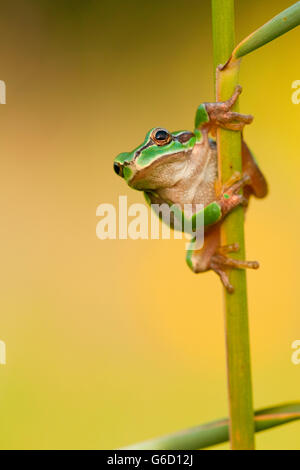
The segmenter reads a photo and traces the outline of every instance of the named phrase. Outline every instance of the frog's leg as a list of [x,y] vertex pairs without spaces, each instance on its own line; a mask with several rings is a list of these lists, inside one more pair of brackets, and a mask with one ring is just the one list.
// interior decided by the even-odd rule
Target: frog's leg
[[233,175],[229,182],[223,186],[222,190],[218,198],[214,201],[206,206],[199,212],[192,215],[191,222],[192,230],[196,231],[203,225],[207,228],[219,222],[230,212],[239,205],[247,205],[248,201],[243,194],[239,194],[240,189],[250,183],[250,177],[247,175],[242,176]]
[[245,185],[244,190],[244,195],[247,199],[252,193],[258,198],[262,198],[266,196],[268,192],[268,188],[267,183],[264,176],[258,166],[252,154],[244,140],[242,140],[242,165],[243,173],[249,175],[251,180],[249,184]]
[[[195,128],[200,129],[205,137],[208,138],[208,132],[215,134],[216,128],[219,127],[232,130],[241,131],[246,124],[250,124],[254,118],[250,115],[245,115],[231,111],[231,110],[242,90],[241,86],[237,86],[231,98],[224,102],[204,103],[199,106],[196,113],[195,122]],[[247,200],[251,194],[252,194],[259,198],[265,197],[268,191],[267,185],[266,181],[255,160],[246,143],[242,139],[242,155],[243,173],[249,175],[251,179],[251,182],[245,186],[244,196]]]
[[236,268],[241,269],[248,268],[257,269],[259,266],[258,262],[254,261],[244,261],[231,258],[227,256],[227,253],[239,251],[239,244],[234,244],[220,247],[220,225],[218,224],[213,226],[205,236],[203,249],[197,250],[193,249],[193,239],[187,252],[186,261],[190,268],[196,273],[204,272],[210,270],[212,270],[218,274],[225,288],[231,293],[234,291],[233,287],[230,283],[227,271],[229,269]]
[[[229,281],[227,270],[233,268],[243,269],[248,268],[257,269],[260,265],[255,261],[246,261],[234,259],[227,256],[228,253],[235,252],[239,250],[238,244],[234,244],[220,247],[220,223],[225,216],[238,205],[247,203],[248,201],[244,196],[238,193],[243,186],[248,185],[251,181],[249,175],[245,175],[241,178],[234,174],[229,182],[224,186],[220,196],[217,200],[204,208],[204,224],[207,229],[205,233],[204,246],[198,250],[194,239],[192,240],[187,252],[186,260],[188,265],[195,273],[204,272],[211,269],[219,275],[223,284],[229,292],[233,292],[233,288]],[[195,221],[199,220],[199,213],[192,216]],[[219,208],[219,214],[217,218],[217,208]],[[197,228],[196,224],[193,224],[193,229]]]
[[236,131],[241,131],[246,124],[250,124],[253,120],[253,116],[249,115],[246,115],[231,111],[231,110],[242,90],[242,86],[237,85],[233,94],[228,100],[223,102],[205,103],[201,104],[196,111],[195,124],[195,128],[214,133],[217,127],[220,127]]

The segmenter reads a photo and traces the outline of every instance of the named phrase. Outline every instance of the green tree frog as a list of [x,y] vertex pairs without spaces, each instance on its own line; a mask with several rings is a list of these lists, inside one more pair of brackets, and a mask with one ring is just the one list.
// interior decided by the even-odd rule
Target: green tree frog
[[220,246],[220,226],[227,214],[239,205],[246,206],[251,195],[261,198],[265,197],[268,191],[266,181],[245,142],[242,139],[242,174],[235,174],[222,188],[218,182],[218,163],[216,142],[208,134],[215,135],[217,126],[235,131],[242,131],[245,125],[252,122],[253,116],[233,112],[232,108],[241,92],[241,87],[237,86],[231,98],[227,101],[214,103],[201,103],[196,112],[194,131],[178,131],[170,133],[166,129],[158,127],[152,129],[147,133],[144,142],[132,151],[119,154],[114,161],[114,171],[126,181],[129,186],[137,190],[144,191],[147,203],[160,204],[166,203],[170,206],[176,204],[182,211],[183,218],[185,204],[192,208],[192,214],[187,215],[197,220],[196,205],[203,204],[201,216],[204,226],[204,243],[200,250],[192,244],[187,251],[186,262],[193,272],[198,273],[213,270],[219,275],[224,286],[230,292],[234,291],[228,276],[228,269],[259,268],[257,261],[244,261],[231,258],[227,255],[240,249],[237,244]]

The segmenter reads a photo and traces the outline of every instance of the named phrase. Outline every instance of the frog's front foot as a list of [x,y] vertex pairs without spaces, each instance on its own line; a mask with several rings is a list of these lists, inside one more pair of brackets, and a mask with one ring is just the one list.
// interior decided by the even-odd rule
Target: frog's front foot
[[241,131],[246,124],[250,124],[253,120],[253,115],[247,115],[231,111],[242,90],[242,86],[237,85],[231,98],[226,101],[222,102],[209,103],[205,103],[205,107],[209,117],[209,126],[211,131],[215,131],[215,127],[220,127],[231,130],[236,131]]
[[258,269],[260,264],[256,261],[246,261],[234,259],[227,256],[227,253],[236,252],[240,249],[238,244],[224,246],[219,248],[214,255],[210,258],[209,268],[218,274],[224,286],[230,294],[234,291],[234,289],[229,280],[228,274],[227,270],[232,268],[243,269],[247,268],[254,269]]

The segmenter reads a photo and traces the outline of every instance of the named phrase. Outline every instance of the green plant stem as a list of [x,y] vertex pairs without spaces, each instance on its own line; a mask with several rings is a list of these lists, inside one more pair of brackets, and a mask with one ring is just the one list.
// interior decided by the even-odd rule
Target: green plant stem
[[[234,293],[230,294],[225,290],[225,323],[229,404],[230,426],[230,441],[232,450],[242,450],[254,449],[254,429],[252,395],[247,303],[246,272],[244,270],[233,269],[229,273],[230,281],[234,288]],[[234,47],[234,0],[212,0],[213,41],[215,70],[217,70],[216,79],[216,101],[224,101],[231,96],[238,82],[239,61],[235,61],[232,65],[221,70],[216,67],[227,62]],[[219,176],[222,183],[226,182],[234,172],[242,172],[241,151],[241,136],[240,132],[218,129],[217,134],[219,170]],[[222,225],[221,234],[221,241],[222,245],[238,243],[241,248],[235,256],[240,259],[245,259],[244,226],[244,212],[242,206],[227,217]],[[239,109],[237,104],[235,110]]]
[[[193,450],[202,449],[228,441],[229,435],[229,421],[227,417],[219,420],[167,435],[152,439],[139,443],[124,447],[123,450]],[[270,408],[262,409],[255,412],[255,432],[259,432],[296,420],[300,418],[300,402],[297,403],[283,404]]]

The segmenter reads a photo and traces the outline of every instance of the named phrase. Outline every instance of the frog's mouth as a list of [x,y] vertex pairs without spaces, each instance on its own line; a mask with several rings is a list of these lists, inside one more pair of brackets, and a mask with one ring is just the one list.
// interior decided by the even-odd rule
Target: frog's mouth
[[114,170],[117,175],[125,179],[125,180],[128,184],[131,178],[133,174],[132,169],[129,167],[130,163],[128,162],[121,163],[115,161],[113,165]]
[[131,179],[133,174],[132,170],[129,166],[125,165],[124,165],[122,169],[122,171],[123,175],[122,175],[126,182],[129,184],[129,180]]

